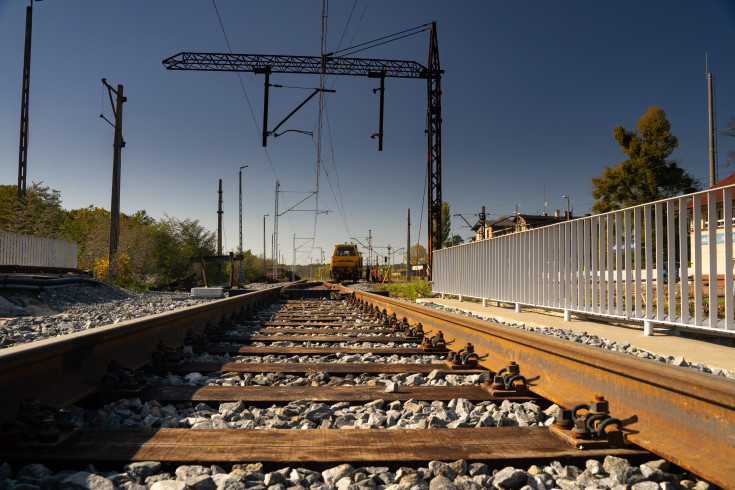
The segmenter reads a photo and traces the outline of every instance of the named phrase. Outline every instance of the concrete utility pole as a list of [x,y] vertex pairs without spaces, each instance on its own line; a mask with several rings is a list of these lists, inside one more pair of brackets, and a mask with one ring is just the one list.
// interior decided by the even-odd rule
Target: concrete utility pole
[[264,214],[263,219],[263,275],[267,280],[266,252],[266,217],[270,215],[268,214]]
[[710,176],[710,187],[714,187],[717,180],[716,176],[715,136],[714,111],[713,77],[712,73],[707,73],[708,89],[708,97],[709,119],[709,154]]
[[29,5],[26,9],[26,21],[23,72],[20,129],[19,156],[17,199],[19,209],[26,194],[27,151],[28,149],[28,116],[29,94],[30,72],[32,24],[33,0],[31,0]]
[[368,243],[369,256],[368,261],[369,266],[372,266],[372,237],[371,230],[369,230]]
[[[239,167],[239,248],[242,255],[243,251],[243,221],[242,198],[242,169],[248,167],[248,165],[244,165]],[[240,260],[240,277],[242,278],[244,271],[244,260]]]
[[220,256],[222,255],[222,216],[223,212],[222,207],[222,179],[219,179],[218,198],[218,212],[217,210],[218,218],[218,231],[217,235],[218,251],[217,255]]
[[275,194],[275,200],[274,223],[273,240],[272,247],[273,269],[273,275],[274,281],[277,277],[277,270],[279,254],[278,247],[278,220],[279,216],[278,207],[278,197],[280,186],[280,182],[276,179]]
[[406,260],[407,270],[406,275],[407,281],[411,281],[411,270],[410,255],[411,257],[410,248],[410,208],[408,208],[407,213],[407,231],[406,254]]
[[[120,201],[121,159],[121,150],[125,145],[122,134],[123,103],[127,101],[123,94],[123,86],[119,83],[116,90],[111,87],[103,77],[102,84],[108,89],[108,93],[114,114],[115,123],[113,124],[102,115],[99,116],[115,127],[113,149],[114,147],[111,199],[111,211],[110,234],[108,264],[108,275],[113,278],[116,278],[118,274],[118,256]],[[116,101],[113,102],[112,93],[116,93]]]

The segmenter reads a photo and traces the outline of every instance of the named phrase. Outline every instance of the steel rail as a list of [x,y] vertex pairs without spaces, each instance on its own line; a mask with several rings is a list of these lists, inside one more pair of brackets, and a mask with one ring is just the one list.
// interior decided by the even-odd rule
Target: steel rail
[[595,395],[603,395],[610,403],[611,415],[623,421],[626,440],[644,448],[724,488],[735,488],[735,396],[735,383],[729,380],[678,367],[589,346],[574,343],[543,335],[388,298],[379,295],[352,290],[338,285],[331,285],[343,292],[353,292],[356,297],[402,317],[407,317],[410,323],[422,322],[424,329],[441,330],[448,342],[454,341],[453,347],[471,341],[480,357],[482,366],[496,372],[512,360],[518,363],[533,392],[566,408],[591,401]]
[[137,369],[149,362],[158,342],[162,341],[172,347],[181,345],[189,329],[200,332],[208,322],[217,322],[249,306],[277,297],[284,286],[213,301],[208,303],[111,325],[6,349],[0,351],[0,391],[3,401],[0,405],[0,421],[5,421],[16,417],[20,403],[29,398],[39,399],[42,403],[64,407],[100,388],[102,374],[106,372],[109,362],[114,360],[126,367]]

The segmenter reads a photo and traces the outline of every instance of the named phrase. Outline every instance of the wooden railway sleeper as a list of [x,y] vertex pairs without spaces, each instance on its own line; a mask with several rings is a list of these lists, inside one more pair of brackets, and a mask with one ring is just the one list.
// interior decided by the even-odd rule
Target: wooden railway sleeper
[[28,398],[20,403],[17,417],[13,420],[3,422],[0,428],[0,445],[3,450],[11,449],[24,441],[36,441],[44,443],[52,443],[59,440],[61,430],[65,432],[71,432],[74,428],[70,412],[53,405],[42,404],[38,399]]

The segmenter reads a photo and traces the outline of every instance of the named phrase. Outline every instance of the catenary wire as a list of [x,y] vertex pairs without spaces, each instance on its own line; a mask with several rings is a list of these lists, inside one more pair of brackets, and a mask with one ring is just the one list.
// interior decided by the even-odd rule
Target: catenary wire
[[[259,135],[261,131],[246,89],[240,73],[236,72],[237,76],[248,106],[249,110],[257,131]],[[227,45],[229,53],[232,54],[232,49],[224,26],[216,4],[216,0],[212,0],[212,1],[221,29]],[[272,161],[267,148],[263,148],[268,162],[275,178],[278,180],[278,176],[276,172],[275,167]]]

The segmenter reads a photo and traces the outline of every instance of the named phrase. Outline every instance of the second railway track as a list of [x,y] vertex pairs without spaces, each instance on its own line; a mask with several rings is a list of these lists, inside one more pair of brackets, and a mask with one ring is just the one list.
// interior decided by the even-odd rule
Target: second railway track
[[[732,382],[512,329],[444,313],[368,293],[333,286],[328,289],[263,291],[0,352],[0,383],[4,396],[0,417],[4,422],[1,460],[15,465],[42,463],[52,467],[116,467],[135,462],[155,461],[167,465],[197,464],[227,466],[263,463],[267,469],[296,465],[318,471],[347,463],[357,467],[422,467],[433,461],[466,460],[498,469],[509,466],[525,467],[556,462],[584,465],[585,460],[617,456],[643,462],[662,457],[722,487],[733,488],[735,473],[730,463],[735,455],[735,390]],[[545,426],[552,403],[573,411],[556,411],[556,427]],[[709,440],[707,447],[692,448],[697,441]],[[64,407],[60,412],[40,405]]]

